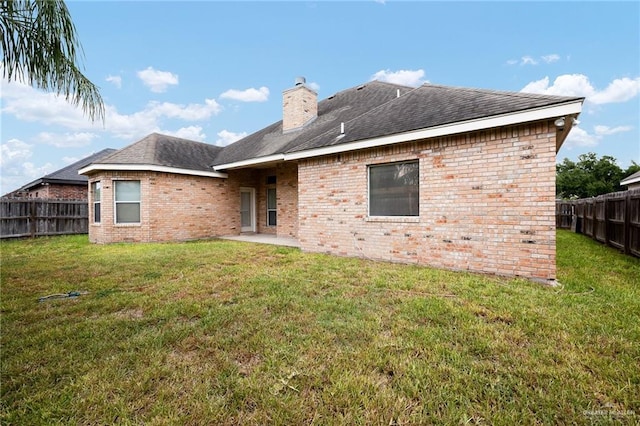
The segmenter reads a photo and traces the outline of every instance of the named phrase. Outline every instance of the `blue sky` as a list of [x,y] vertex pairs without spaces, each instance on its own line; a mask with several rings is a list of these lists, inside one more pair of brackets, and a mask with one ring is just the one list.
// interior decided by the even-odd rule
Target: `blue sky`
[[107,111],[105,123],[92,123],[78,110],[56,96],[3,80],[1,88],[1,193],[5,193],[104,148],[122,148],[155,131],[223,146],[281,119],[282,91],[293,86],[296,76],[304,76],[322,100],[339,91],[376,79],[415,86],[423,83],[587,97],[579,120],[558,155],[558,162],[588,152],[615,157],[622,168],[640,160],[640,2],[421,2],[369,1],[347,2],[110,2],[72,1],[67,3],[84,50],[84,74],[100,87]]

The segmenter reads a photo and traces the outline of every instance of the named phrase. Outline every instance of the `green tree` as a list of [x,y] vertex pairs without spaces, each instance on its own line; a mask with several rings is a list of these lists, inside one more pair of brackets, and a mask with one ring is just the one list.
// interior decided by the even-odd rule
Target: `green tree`
[[77,64],[79,58],[82,54],[82,49],[76,34],[76,30],[65,3],[61,0],[0,0],[0,22],[2,57],[2,76],[9,81],[15,80],[27,83],[38,88],[64,95],[67,100],[75,105],[81,105],[84,112],[93,121],[100,119],[104,120],[104,105],[98,87],[82,74]]
[[640,164],[639,164],[632,160],[631,164],[623,173],[623,180],[628,177],[637,172],[640,171]]
[[604,156],[598,159],[595,153],[582,154],[578,158],[578,162],[573,162],[566,158],[561,163],[556,165],[556,195],[560,198],[585,198],[622,190],[619,184],[626,174],[618,165],[615,158],[610,156]]

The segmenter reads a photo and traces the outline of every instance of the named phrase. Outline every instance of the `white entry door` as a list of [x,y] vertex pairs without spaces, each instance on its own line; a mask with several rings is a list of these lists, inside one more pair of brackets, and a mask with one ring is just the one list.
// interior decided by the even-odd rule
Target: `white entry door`
[[241,232],[256,232],[255,200],[255,189],[251,188],[240,188],[240,210]]

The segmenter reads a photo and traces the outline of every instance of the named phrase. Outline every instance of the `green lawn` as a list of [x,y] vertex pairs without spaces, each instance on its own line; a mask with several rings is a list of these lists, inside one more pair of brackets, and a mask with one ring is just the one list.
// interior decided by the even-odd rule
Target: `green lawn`
[[[170,244],[119,244],[102,246],[89,244],[86,236],[46,238],[1,243],[1,392],[0,423],[20,425],[55,424],[257,424],[375,424],[640,424],[640,261],[566,231],[558,231],[558,278],[562,286],[554,288],[520,280],[304,253],[295,249],[217,240]],[[73,291],[89,292],[76,298],[39,300],[42,296]]]

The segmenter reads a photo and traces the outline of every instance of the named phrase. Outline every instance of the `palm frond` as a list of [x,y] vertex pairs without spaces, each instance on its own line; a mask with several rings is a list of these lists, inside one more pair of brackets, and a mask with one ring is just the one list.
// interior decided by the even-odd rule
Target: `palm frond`
[[2,75],[9,81],[17,80],[47,91],[52,91],[65,96],[68,101],[75,105],[79,105],[92,121],[99,119],[104,121],[104,104],[98,88],[81,71],[77,64],[83,52],[66,4],[61,0],[0,0],[0,22],[2,57]]

